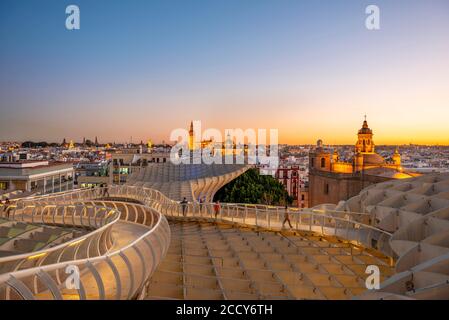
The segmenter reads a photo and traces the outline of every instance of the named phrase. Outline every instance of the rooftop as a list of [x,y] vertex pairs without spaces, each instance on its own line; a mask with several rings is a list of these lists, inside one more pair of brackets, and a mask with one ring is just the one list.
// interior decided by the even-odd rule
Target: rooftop
[[0,168],[19,169],[34,169],[47,168],[59,166],[64,165],[72,165],[72,163],[68,162],[62,162],[56,161],[52,162],[48,161],[24,160],[21,160],[23,161],[11,162],[0,162]]
[[50,163],[47,161],[27,160],[19,160],[21,161],[16,161],[12,162],[10,161],[0,162],[0,167],[9,168],[32,168],[32,167],[48,165]]

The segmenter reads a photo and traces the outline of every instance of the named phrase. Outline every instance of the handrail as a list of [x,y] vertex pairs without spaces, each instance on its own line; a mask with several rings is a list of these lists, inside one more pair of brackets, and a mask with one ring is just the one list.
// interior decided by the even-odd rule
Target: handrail
[[[74,295],[78,298],[111,299],[124,299],[135,298],[140,295],[157,265],[166,254],[170,240],[170,229],[165,216],[172,217],[220,220],[240,224],[276,230],[281,230],[285,211],[283,208],[270,206],[253,206],[237,204],[223,204],[215,217],[214,203],[190,203],[184,206],[154,189],[127,185],[113,185],[108,187],[76,190],[50,195],[20,199],[14,203],[20,209],[26,208],[30,202],[39,205],[69,205],[78,204],[82,206],[88,202],[101,202],[110,199],[132,199],[140,203],[150,212],[157,217],[157,221],[152,228],[129,244],[115,251],[94,257],[63,262],[37,267],[0,275],[0,287],[13,288],[21,298],[56,298]],[[344,212],[346,218],[317,212],[313,210],[287,210],[294,226],[293,230],[317,232],[324,235],[338,236],[354,243],[377,249],[386,254],[391,254],[389,243],[391,234],[375,227],[353,219]],[[81,287],[71,291],[64,287],[65,267],[75,265],[81,268]],[[59,294],[54,294],[50,287],[57,287]],[[35,284],[37,277],[43,283],[40,287]],[[85,285],[90,280],[88,293]],[[128,215],[119,219],[127,221]],[[41,274],[49,275],[51,280]],[[55,278],[50,275],[60,275]],[[124,279],[130,280],[124,284]],[[2,293],[0,288],[0,298]]]
[[[151,214],[156,216],[156,221],[149,230],[127,245],[116,250],[99,256],[62,262],[21,270],[0,275],[0,296],[6,299],[17,298],[12,296],[11,288],[20,298],[53,298],[57,299],[63,297],[69,298],[74,295],[80,299],[102,299],[106,298],[125,299],[136,298],[143,290],[149,278],[167,252],[170,239],[170,232],[167,220],[155,208],[147,207],[145,214]],[[67,199],[67,194],[63,193],[50,197],[45,196],[32,198],[34,202],[48,203],[50,199],[56,203],[58,199],[65,203],[83,202],[83,200],[95,200],[99,195],[92,197],[92,193],[83,192],[84,197],[80,197],[78,192],[70,192],[71,200]],[[64,282],[67,277],[66,270],[67,266],[78,266],[81,270],[81,286],[75,290],[70,290],[64,287]],[[26,203],[31,199],[23,199],[16,202],[17,209],[29,208]],[[86,292],[86,284],[89,280],[89,287],[96,286],[96,292]],[[155,201],[159,195],[153,192],[149,192],[152,196],[147,202]],[[113,190],[119,195],[123,193],[121,187]],[[153,218],[149,219],[144,218],[143,224],[147,221],[153,221]],[[40,286],[36,284],[36,279],[40,280]],[[123,283],[125,279],[129,279],[129,283]],[[113,274],[112,281],[110,274],[111,270]],[[130,222],[136,223],[136,218]],[[54,287],[58,290],[55,294]],[[106,276],[106,271],[110,272]]]
[[[346,218],[323,214],[319,214],[312,211],[303,211],[294,213],[288,212],[293,226],[293,230],[304,231],[314,231],[324,235],[337,236],[364,246],[376,249],[387,255],[392,256],[392,252],[389,243],[392,234],[376,227]],[[217,219],[230,222],[276,230],[281,230],[285,212],[284,209],[280,210],[269,210],[252,207],[229,204],[221,204],[220,212],[217,216]],[[168,216],[182,217],[215,219],[214,208],[214,204],[202,204],[201,208],[196,204],[192,205],[188,205],[184,215],[182,210],[182,206],[176,203],[173,209],[173,204],[167,204],[162,207],[162,212]]]
[[[147,195],[158,200],[159,206],[166,215],[175,216],[180,216],[181,210],[181,205],[177,202],[170,199],[160,192],[154,189],[125,185],[120,187],[122,191],[118,193],[127,196],[132,196],[144,202],[148,200]],[[311,211],[303,210],[299,211],[300,216],[308,215],[310,216],[334,219],[343,223],[352,223],[360,228],[369,229],[382,234],[389,238],[391,237],[391,233],[367,224],[362,223],[358,221],[319,213],[322,211],[312,209]],[[41,197],[41,199],[56,200],[62,196],[77,194],[79,199],[83,196],[92,197],[92,194],[100,194],[111,193],[117,186],[110,187],[105,187],[92,189],[74,190],[70,192],[59,194]],[[190,215],[203,217],[202,211],[206,208],[206,212],[209,212],[212,218],[213,207],[214,203],[205,203],[201,204],[196,202],[187,204],[187,211]],[[270,217],[273,217],[270,211],[276,211],[278,217],[283,213],[279,210],[284,210],[284,208],[265,205],[256,205],[255,209],[266,213],[270,213]],[[221,205],[222,209],[229,208],[238,211],[243,205],[246,211],[252,205],[242,204],[228,204],[226,203]],[[335,212],[345,214],[351,214],[351,212],[330,210],[331,214]],[[147,204],[155,205],[151,201]],[[262,206],[263,209],[260,209],[256,206]],[[288,212],[291,213],[291,208],[288,208]],[[24,200],[30,199],[26,197]]]
[[[57,218],[61,218],[57,213],[62,211],[62,214],[67,214],[69,209],[73,209],[72,214],[65,224],[74,227],[86,227],[95,229],[87,234],[62,243],[56,246],[22,254],[3,257],[0,258],[0,273],[12,272],[19,270],[26,260],[33,260],[32,257],[37,257],[40,259],[34,259],[39,266],[43,264],[52,255],[58,258],[58,263],[60,259],[66,260],[70,258],[65,258],[60,254],[69,247],[73,247],[72,252],[76,252],[80,257],[79,249],[83,247],[83,242],[99,241],[103,233],[108,233],[103,237],[104,243],[103,250],[96,254],[105,253],[112,244],[111,234],[110,232],[112,227],[120,218],[120,213],[118,210],[97,206],[90,207],[66,205],[58,206],[27,206],[23,208],[14,207],[13,218],[19,216],[15,211],[22,211],[20,214],[21,220],[15,220],[13,221],[34,222],[36,215],[36,211],[42,213],[42,219],[45,212],[51,212],[50,223],[46,222],[47,225],[58,225]],[[104,221],[99,228],[92,224],[86,225],[82,223],[82,215],[86,217],[87,209],[93,209],[94,215],[98,215],[107,211],[108,213],[103,217]],[[27,209],[31,209],[31,216],[26,219],[26,215],[30,213]],[[76,216],[75,214],[77,209],[83,210]],[[89,256],[87,249],[84,255]],[[89,218],[88,223],[92,220]],[[94,218],[94,221],[98,219]]]
[[[128,185],[122,185],[119,194],[126,196],[132,196],[136,199],[146,203],[151,206],[155,204],[150,201],[148,203],[148,197],[157,199],[158,206],[166,215],[173,216],[181,216],[182,206],[180,203],[170,199],[159,191],[153,189]],[[305,209],[297,211],[300,216],[310,216],[334,219],[343,223],[351,223],[358,226],[358,228],[365,228],[382,234],[389,239],[392,234],[374,226],[352,219],[345,218],[324,214],[319,210],[312,209],[309,211]],[[276,211],[276,216],[278,220],[279,216],[283,214],[284,208],[280,207],[265,205],[233,204],[224,203],[221,206],[221,213],[225,207],[237,211],[242,207],[246,210],[253,208],[257,211],[263,211],[259,215],[263,216],[263,213],[270,215],[269,221],[273,219],[272,211]],[[90,189],[74,190],[68,193],[64,193],[55,195],[41,197],[41,199],[46,199],[55,201],[63,196],[78,194],[81,199],[83,195],[91,198],[93,194],[102,194],[109,193],[119,186],[112,186]],[[186,212],[191,215],[197,217],[204,217],[203,210],[212,217],[214,203],[202,203],[195,202],[193,203],[188,203]],[[326,213],[332,213],[351,214],[351,212],[331,210],[326,210]],[[292,208],[288,208],[288,213],[292,214]],[[260,220],[259,216],[259,221],[255,221],[257,227]],[[354,213],[363,216],[367,214]],[[24,200],[30,199],[26,197]]]
[[[135,248],[139,245],[146,244],[153,254],[157,254],[157,257],[162,258],[166,253],[168,247],[159,242],[161,246],[159,252],[154,253],[154,248],[149,246],[150,241],[159,241],[158,236],[153,232],[157,229],[161,230],[161,229],[165,223],[165,233],[168,229],[168,224],[165,219],[160,219],[156,225],[149,231],[121,249],[105,255],[92,258],[70,261],[34,268],[19,271],[8,274],[0,275],[0,284],[5,283],[11,285],[8,281],[12,278],[20,280],[29,277],[35,277],[39,271],[49,274],[50,272],[61,271],[65,270],[69,266],[74,266],[84,265],[88,263],[95,269],[95,264],[105,263],[119,257],[126,262],[127,253],[132,250],[142,253]],[[145,274],[140,281],[142,284],[138,286],[141,288],[143,284],[154,271],[156,266],[154,266],[150,269],[144,269],[145,263],[142,258],[142,265],[137,268],[128,264],[129,271],[129,275],[133,280],[136,273],[132,270],[138,269]],[[140,291],[135,288],[133,289],[128,294],[121,292],[116,293],[115,297],[119,299],[122,298],[132,299]],[[80,298],[82,297],[81,289],[76,289]],[[98,288],[105,286],[105,282],[101,284],[97,283]],[[24,293],[19,288],[19,295]],[[107,281],[100,278],[100,282]],[[59,287],[62,283],[62,280],[59,284]],[[119,280],[115,279],[118,284]],[[13,288],[17,290],[18,288]]]

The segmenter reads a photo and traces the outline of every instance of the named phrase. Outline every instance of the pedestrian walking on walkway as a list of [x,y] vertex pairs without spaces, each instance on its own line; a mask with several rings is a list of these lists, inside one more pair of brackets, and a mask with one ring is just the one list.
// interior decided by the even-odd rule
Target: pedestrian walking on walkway
[[220,201],[217,200],[215,204],[214,203],[214,207],[215,219],[217,219],[217,217],[220,213],[221,208]]
[[199,197],[199,208],[200,214],[201,214],[203,210],[203,206],[204,200],[202,197]]
[[107,185],[106,184],[102,184],[101,186],[103,189],[103,197],[110,197]]
[[6,216],[9,220],[10,211],[10,207],[11,203],[9,199],[10,198],[6,198],[4,206],[4,211],[6,212]]
[[288,206],[285,206],[284,213],[284,219],[282,224],[282,228],[284,228],[286,222],[288,222],[288,223],[291,229],[292,228],[293,228],[290,220],[288,210]]
[[185,218],[186,214],[188,202],[185,196],[181,202],[180,202],[182,209],[182,213]]

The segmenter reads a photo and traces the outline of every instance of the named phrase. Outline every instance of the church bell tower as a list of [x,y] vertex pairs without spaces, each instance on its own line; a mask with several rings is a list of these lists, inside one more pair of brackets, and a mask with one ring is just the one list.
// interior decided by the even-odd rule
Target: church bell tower
[[356,154],[357,152],[364,153],[374,153],[375,151],[375,146],[373,140],[373,134],[372,130],[368,127],[368,124],[365,115],[365,119],[363,123],[362,127],[358,132],[358,140],[356,144]]
[[189,148],[190,150],[194,150],[195,149],[194,140],[194,136],[193,121],[191,121],[189,132]]

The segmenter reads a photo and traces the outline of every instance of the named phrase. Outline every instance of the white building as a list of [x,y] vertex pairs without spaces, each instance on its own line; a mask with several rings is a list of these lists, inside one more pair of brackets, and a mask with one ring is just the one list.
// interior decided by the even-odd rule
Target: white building
[[73,185],[74,169],[71,163],[40,161],[19,161],[17,162],[0,162],[0,190],[21,190],[25,192],[30,192],[43,194],[68,190],[73,189]]

